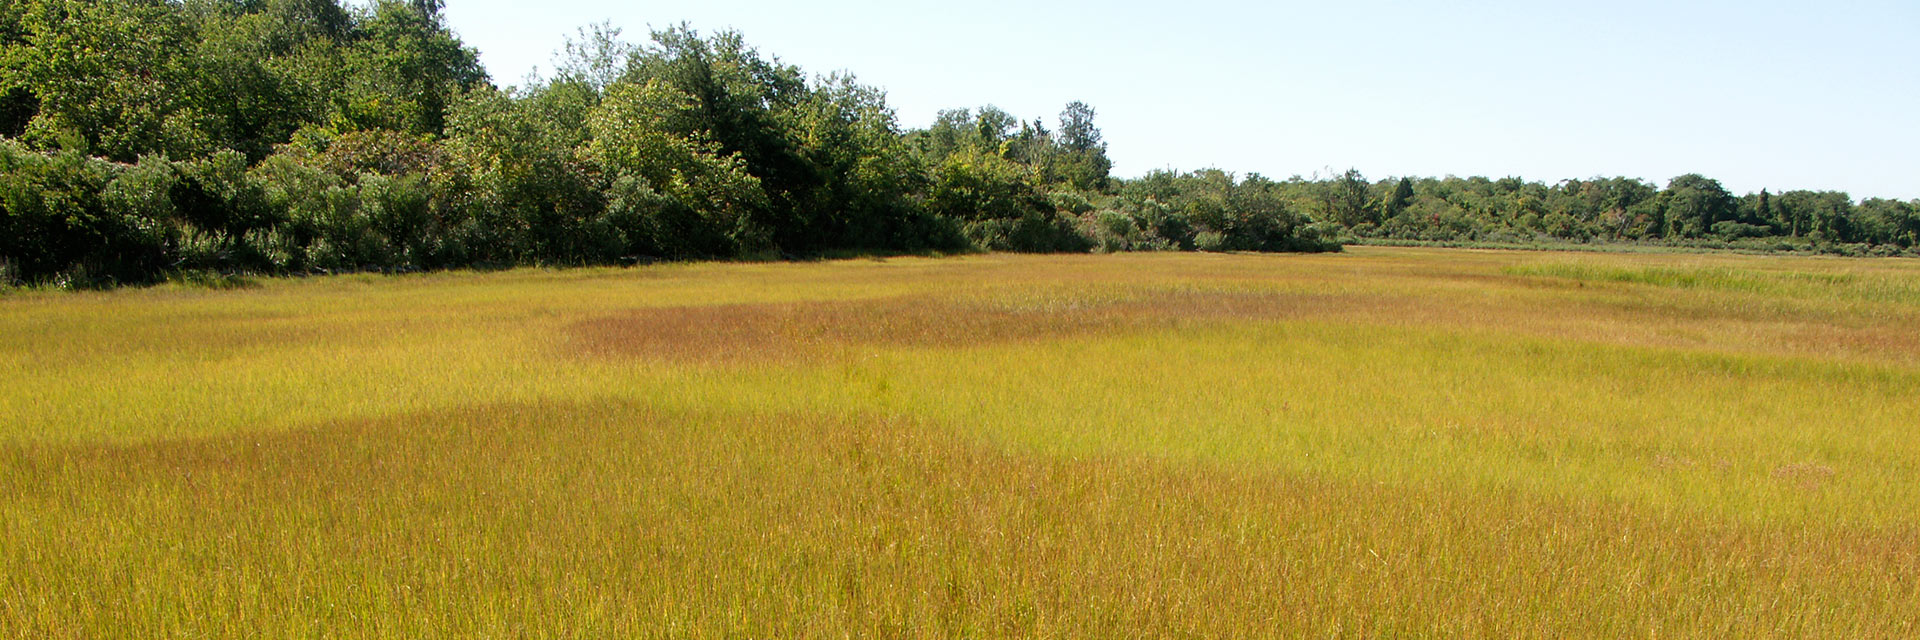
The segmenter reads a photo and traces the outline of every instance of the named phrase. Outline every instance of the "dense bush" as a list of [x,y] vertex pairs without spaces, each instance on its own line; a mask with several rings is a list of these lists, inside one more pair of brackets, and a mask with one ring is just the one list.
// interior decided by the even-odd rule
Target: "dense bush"
[[15,143],[0,141],[0,259],[6,262],[13,277],[30,282],[49,282],[86,287],[149,281],[166,267],[170,237],[166,199],[151,191],[166,187],[153,181],[165,179],[142,170],[125,181],[117,180],[125,167],[70,151],[47,155],[25,150]]
[[1116,240],[1102,243],[1124,249],[1140,248],[1155,249],[1174,248],[1210,251],[1336,251],[1339,245],[1322,239],[1321,234],[1281,185],[1256,174],[1243,178],[1215,169],[1182,174],[1160,171],[1126,183],[1117,201],[1117,210],[1106,216],[1100,227]]

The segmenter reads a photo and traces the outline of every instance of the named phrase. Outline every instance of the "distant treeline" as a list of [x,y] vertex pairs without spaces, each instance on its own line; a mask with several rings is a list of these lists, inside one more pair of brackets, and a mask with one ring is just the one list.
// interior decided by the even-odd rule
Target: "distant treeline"
[[1872,198],[1857,203],[1845,192],[1801,190],[1733,196],[1717,181],[1692,173],[1674,178],[1663,188],[1631,177],[1567,180],[1551,185],[1511,178],[1403,178],[1369,183],[1355,171],[1327,180],[1295,183],[1294,202],[1307,203],[1316,214],[1338,224],[1350,238],[1393,241],[1529,243],[1534,242],[1616,242],[1873,255],[1911,254],[1920,247],[1920,202]]
[[646,44],[627,43],[613,27],[590,26],[569,42],[552,75],[506,91],[495,87],[470,50],[445,27],[439,0],[382,0],[351,8],[335,0],[13,0],[0,10],[0,284],[97,286],[154,281],[177,273],[298,273],[545,264],[605,264],[662,259],[813,256],[876,252],[1201,250],[1336,251],[1342,238],[1427,240],[1788,238],[1785,247],[1914,246],[1914,204],[1798,192],[1735,199],[1710,180],[1686,175],[1663,190],[1632,180],[1569,182],[1550,187],[1508,179],[1366,181],[1353,172],[1327,179],[1278,181],[1211,170],[1116,179],[1091,107],[1075,101],[1053,122],[1024,120],[992,107],[946,111],[926,130],[902,131],[882,92],[843,75],[812,77],[749,46],[735,32],[704,36],[684,26],[654,32]]

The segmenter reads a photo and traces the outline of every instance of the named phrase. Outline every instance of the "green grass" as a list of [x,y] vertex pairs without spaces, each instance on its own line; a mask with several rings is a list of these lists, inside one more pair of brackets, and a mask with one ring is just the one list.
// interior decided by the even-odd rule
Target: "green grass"
[[112,292],[20,293],[0,300],[0,469],[0,637],[788,637],[1385,636],[1910,637],[1920,630],[1920,323],[1920,262],[1713,255],[1617,255],[1359,247],[1336,255],[985,256],[266,280],[232,291],[184,285]]

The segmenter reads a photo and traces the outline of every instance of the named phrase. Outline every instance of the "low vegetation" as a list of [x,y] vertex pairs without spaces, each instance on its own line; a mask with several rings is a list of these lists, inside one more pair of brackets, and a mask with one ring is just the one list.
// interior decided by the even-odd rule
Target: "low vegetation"
[[265,279],[234,289],[182,284],[108,292],[21,292],[0,302],[0,458],[0,637],[975,637],[1042,636],[1909,637],[1920,631],[1920,441],[1910,427],[1920,423],[1920,266],[1906,260],[1511,252],[1357,247],[1344,254],[997,255]]

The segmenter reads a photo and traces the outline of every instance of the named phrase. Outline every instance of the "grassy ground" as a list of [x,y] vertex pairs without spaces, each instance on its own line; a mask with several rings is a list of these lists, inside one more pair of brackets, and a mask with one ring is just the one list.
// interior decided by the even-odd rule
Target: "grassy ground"
[[284,280],[236,290],[158,289],[0,297],[0,564],[0,637],[1355,637],[1914,637],[1920,624],[1920,262],[1713,255],[1623,255],[1356,247],[1340,255],[991,256]]

